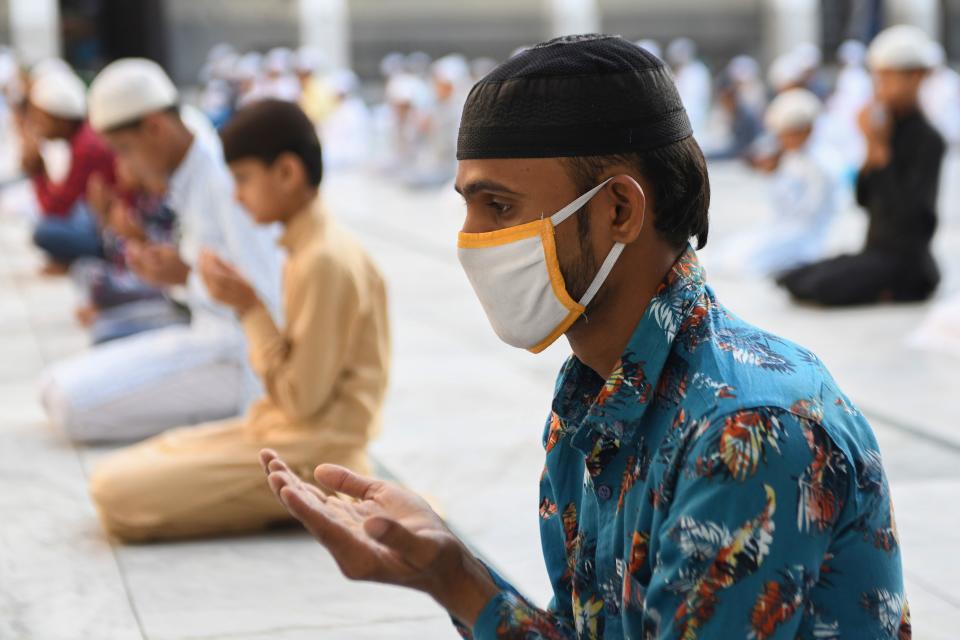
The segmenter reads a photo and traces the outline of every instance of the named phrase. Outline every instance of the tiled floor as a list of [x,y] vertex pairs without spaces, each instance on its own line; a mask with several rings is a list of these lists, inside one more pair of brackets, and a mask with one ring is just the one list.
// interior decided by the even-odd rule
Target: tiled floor
[[[10,214],[0,217],[0,402],[5,418],[0,424],[0,639],[75,640],[139,639],[454,638],[444,613],[425,596],[392,588],[346,583],[325,551],[296,531],[223,540],[133,547],[113,547],[100,535],[85,489],[86,470],[103,451],[74,449],[46,424],[36,401],[36,381],[46,363],[84,348],[84,337],[73,325],[70,291],[63,281],[39,279],[25,226]],[[383,435],[373,447],[380,464],[404,483],[430,496],[461,535],[536,601],[546,603],[548,592],[537,539],[536,492],[542,457],[539,439],[555,373],[567,350],[561,343],[537,357],[505,347],[494,337],[456,261],[453,245],[463,208],[453,192],[408,194],[372,176],[334,176],[325,189],[332,209],[363,238],[389,279],[393,319],[395,364]],[[815,349],[873,422],[893,485],[916,635],[920,639],[954,639],[960,626],[960,516],[955,497],[960,489],[960,425],[948,409],[960,386],[956,376],[960,360],[944,355],[913,352],[902,339],[924,314],[924,305],[827,313],[793,307],[780,292],[765,283],[712,279],[721,299],[746,318]],[[714,167],[713,244],[763,214],[765,201],[760,183],[734,166]],[[944,293],[960,289],[960,218],[951,213],[938,240],[938,253],[945,263]],[[863,223],[853,211],[840,220],[837,247],[854,244]],[[703,255],[709,269],[710,248]]]

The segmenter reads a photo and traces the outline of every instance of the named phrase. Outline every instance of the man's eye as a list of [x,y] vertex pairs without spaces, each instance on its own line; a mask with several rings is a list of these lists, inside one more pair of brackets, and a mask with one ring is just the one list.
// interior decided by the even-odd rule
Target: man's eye
[[507,213],[512,207],[508,204],[495,201],[490,201],[489,206],[499,215],[503,215]]

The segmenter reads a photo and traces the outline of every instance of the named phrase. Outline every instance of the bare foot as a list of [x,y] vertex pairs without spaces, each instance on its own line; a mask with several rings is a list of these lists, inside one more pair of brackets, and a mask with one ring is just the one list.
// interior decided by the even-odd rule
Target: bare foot
[[55,261],[50,260],[40,269],[40,274],[47,277],[59,277],[67,275],[69,271],[69,265],[68,265]]
[[90,327],[99,315],[99,311],[96,306],[90,304],[78,306],[75,312],[75,316],[79,324],[84,327]]

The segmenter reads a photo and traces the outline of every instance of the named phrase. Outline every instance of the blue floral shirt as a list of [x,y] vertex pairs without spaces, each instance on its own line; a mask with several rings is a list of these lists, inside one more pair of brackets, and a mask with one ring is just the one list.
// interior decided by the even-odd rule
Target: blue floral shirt
[[539,508],[543,551],[554,594],[548,610],[535,608],[497,575],[502,592],[484,608],[473,630],[474,638],[678,638],[910,639],[909,611],[903,590],[900,552],[889,492],[876,440],[867,422],[837,386],[816,356],[802,347],[748,325],[718,303],[691,248],[679,258],[655,295],[613,373],[606,381],[572,356],[561,370],[544,437],[546,455]]

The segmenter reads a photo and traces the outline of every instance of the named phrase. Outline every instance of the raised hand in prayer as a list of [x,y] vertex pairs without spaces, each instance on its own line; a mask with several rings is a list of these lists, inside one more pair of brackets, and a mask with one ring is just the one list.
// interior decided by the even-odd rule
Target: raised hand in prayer
[[40,153],[39,141],[35,135],[29,130],[25,130],[21,139],[21,168],[27,175],[32,176],[42,173],[45,169],[43,159]]
[[94,173],[88,178],[85,193],[87,203],[101,223],[107,223],[110,209],[114,201],[115,195],[112,189],[106,182],[102,175],[98,173]]
[[133,209],[121,198],[115,198],[109,207],[107,215],[105,219],[105,224],[109,227],[118,235],[129,242],[132,241],[144,242],[148,239],[142,226],[136,219]]
[[892,133],[892,124],[890,114],[884,106],[878,103],[868,103],[860,112],[858,116],[858,125],[865,138],[867,145],[865,161],[865,168],[881,168],[889,164],[891,157],[890,140]]
[[126,245],[126,252],[127,264],[142,280],[148,284],[159,287],[181,285],[186,283],[191,268],[181,259],[175,246],[167,244],[153,244],[144,242],[132,241]]
[[303,481],[271,450],[262,450],[259,456],[270,487],[290,513],[331,553],[344,575],[351,579],[393,584],[416,589],[429,594],[454,617],[471,628],[486,603],[499,592],[486,568],[447,527],[425,501],[414,493],[392,483],[360,476],[343,467],[327,464],[317,466],[314,476],[321,489]]
[[220,303],[233,308],[240,316],[261,302],[255,290],[244,277],[235,268],[224,261],[211,251],[205,249],[199,257],[198,266],[200,276],[212,298]]

